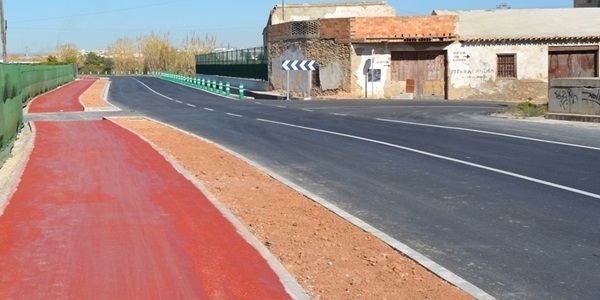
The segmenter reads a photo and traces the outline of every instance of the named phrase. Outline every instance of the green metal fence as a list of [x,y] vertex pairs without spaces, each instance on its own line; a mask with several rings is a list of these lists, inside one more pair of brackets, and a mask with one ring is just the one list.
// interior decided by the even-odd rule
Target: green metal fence
[[266,53],[266,49],[262,47],[239,49],[227,51],[220,51],[196,56],[196,74],[228,76],[232,77],[268,80],[268,63]]
[[51,66],[33,65],[18,65],[9,64],[5,65],[0,65],[0,93],[1,97],[0,108],[0,167],[8,157],[15,139],[23,124],[23,107],[34,97],[68,82],[73,81],[75,77],[75,71],[72,65]]

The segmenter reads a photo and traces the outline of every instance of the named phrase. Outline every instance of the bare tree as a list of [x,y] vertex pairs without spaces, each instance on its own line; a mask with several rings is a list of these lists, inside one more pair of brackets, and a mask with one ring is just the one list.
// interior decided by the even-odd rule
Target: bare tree
[[195,73],[196,60],[195,57],[196,55],[208,53],[212,52],[216,47],[217,42],[217,38],[213,36],[207,34],[204,39],[200,38],[194,32],[190,36],[186,36],[184,40],[182,45],[182,49],[179,53],[177,62],[179,70],[184,73],[191,75]]
[[58,57],[59,62],[71,64],[77,64],[79,59],[79,53],[76,45],[74,44],[64,44],[57,46],[56,53],[57,59]]
[[118,74],[127,74],[130,72],[134,72],[143,70],[143,59],[141,54],[138,50],[137,45],[129,38],[119,38],[114,44],[109,45],[108,49],[113,58],[114,64],[114,72]]
[[174,71],[174,61],[176,57],[177,50],[171,45],[170,36],[168,33],[161,37],[154,33],[151,33],[150,35],[138,38],[138,42],[140,47],[140,51],[143,57],[145,70],[150,72],[163,71],[167,71],[171,72]]

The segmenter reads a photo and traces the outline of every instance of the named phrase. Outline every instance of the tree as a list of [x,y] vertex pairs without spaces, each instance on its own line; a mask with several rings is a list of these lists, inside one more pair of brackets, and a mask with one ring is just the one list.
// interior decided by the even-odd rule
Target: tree
[[80,70],[83,73],[91,73],[96,74],[102,72],[104,68],[104,58],[98,55],[93,52],[91,52],[86,55],[84,60],[83,65]]
[[70,64],[77,64],[79,55],[79,53],[75,44],[65,44],[57,46],[57,57],[59,61],[60,62]]
[[217,40],[216,36],[211,36],[207,34],[204,39],[199,37],[194,33],[192,33],[191,36],[187,36],[183,42],[182,49],[179,53],[177,62],[178,68],[182,73],[191,75],[195,74],[196,60],[195,56],[201,54],[210,53],[216,48]]
[[154,33],[144,37],[139,37],[138,40],[140,51],[143,57],[144,63],[144,70],[148,72],[152,72],[165,71],[170,72],[174,71],[175,60],[177,55],[177,51],[171,44],[170,39],[170,35],[166,34],[161,37]]
[[127,74],[130,72],[135,72],[143,69],[143,60],[136,44],[129,38],[119,38],[114,44],[109,45],[108,49],[113,58],[114,64],[114,73],[119,74]]
[[46,63],[51,64],[58,64],[59,62],[57,57],[55,56],[49,55],[46,59]]

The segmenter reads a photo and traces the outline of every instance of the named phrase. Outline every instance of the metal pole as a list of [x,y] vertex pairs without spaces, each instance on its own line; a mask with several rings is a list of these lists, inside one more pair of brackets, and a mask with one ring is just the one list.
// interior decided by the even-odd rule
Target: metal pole
[[374,97],[374,80],[375,82],[374,73],[375,55],[375,49],[372,49],[372,53],[371,72],[371,95],[373,99]]
[[287,70],[287,80],[286,84],[287,90],[286,100],[290,100],[290,70]]
[[0,23],[1,29],[0,31],[2,43],[2,53],[3,63],[8,63],[7,51],[6,44],[6,37],[7,23],[5,19],[4,12],[4,5],[3,0],[0,0]]

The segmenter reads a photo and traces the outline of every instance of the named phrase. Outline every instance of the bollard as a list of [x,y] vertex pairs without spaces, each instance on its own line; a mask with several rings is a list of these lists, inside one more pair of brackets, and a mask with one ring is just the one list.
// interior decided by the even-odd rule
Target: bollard
[[211,92],[216,92],[217,90],[216,83],[217,85],[216,80],[213,80],[212,85]]
[[219,89],[218,94],[221,94],[219,95],[223,94],[223,83],[224,82],[220,81],[218,87]]
[[242,100],[244,99],[244,87],[243,83],[240,83],[239,88],[239,99]]
[[229,97],[230,95],[230,84],[228,81],[225,86],[225,88],[226,96]]
[[206,82],[204,78],[202,78],[201,81],[201,87],[202,89],[206,89]]

